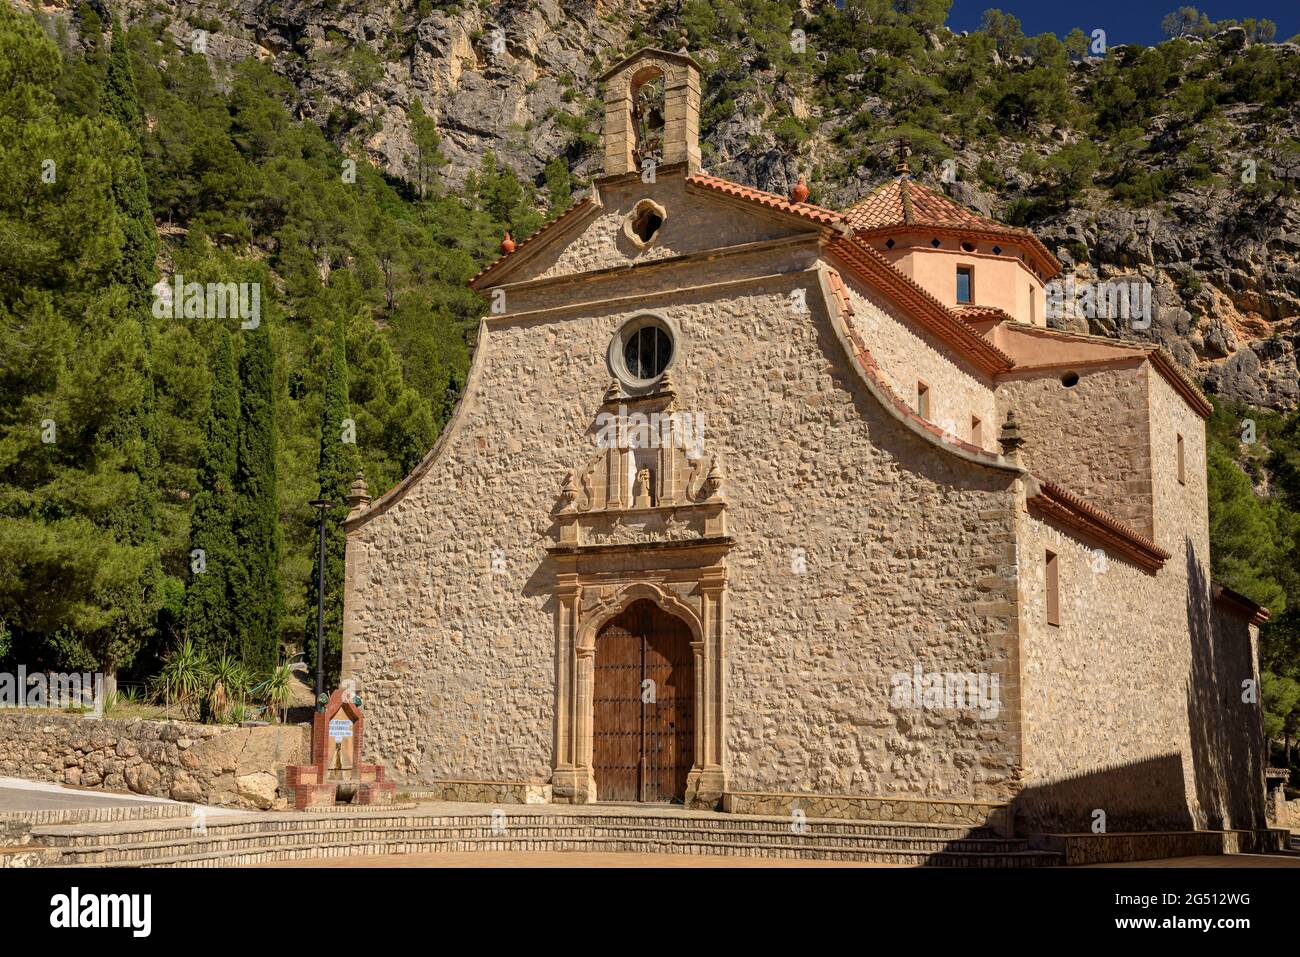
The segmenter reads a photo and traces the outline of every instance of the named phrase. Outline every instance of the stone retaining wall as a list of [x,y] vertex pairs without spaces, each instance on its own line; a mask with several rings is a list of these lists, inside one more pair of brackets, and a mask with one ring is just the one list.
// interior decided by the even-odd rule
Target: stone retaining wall
[[990,828],[1007,837],[1012,833],[1007,803],[934,800],[903,798],[787,793],[728,792],[723,797],[723,809],[729,813],[788,817],[796,810],[802,810],[808,817],[854,819],[877,821],[964,825]]
[[309,759],[309,725],[246,727],[132,720],[93,720],[64,714],[0,714],[0,775],[108,791],[126,792],[210,805],[268,809],[284,807],[286,803],[279,793],[277,771],[288,764],[303,763]]
[[1278,829],[1148,832],[1099,834],[1047,834],[1035,836],[1030,846],[1062,854],[1067,866],[1116,863],[1194,856],[1234,854],[1267,854],[1285,851],[1288,832]]
[[526,782],[446,780],[433,782],[399,790],[399,794],[421,801],[444,801],[501,804],[549,804],[552,799],[552,785]]

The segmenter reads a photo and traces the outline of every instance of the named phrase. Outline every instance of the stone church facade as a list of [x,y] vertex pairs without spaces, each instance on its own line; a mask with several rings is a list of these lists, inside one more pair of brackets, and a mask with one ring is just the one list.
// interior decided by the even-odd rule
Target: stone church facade
[[672,800],[703,807],[790,806],[810,795],[1009,803],[1026,828],[1086,831],[1101,808],[1111,829],[1263,827],[1264,751],[1258,702],[1257,606],[1210,581],[1204,426],[1210,405],[1159,348],[1048,329],[1046,288],[1061,266],[1033,235],[976,215],[901,172],[844,212],[809,204],[803,184],[785,198],[713,177],[699,169],[699,68],[687,54],[647,49],[610,69],[605,81],[604,171],[589,196],[486,268],[471,284],[489,299],[462,401],[434,449],[398,486],[372,502],[359,481],[349,514],[343,668],[366,700],[371,756],[408,786],[517,788],[553,801]]

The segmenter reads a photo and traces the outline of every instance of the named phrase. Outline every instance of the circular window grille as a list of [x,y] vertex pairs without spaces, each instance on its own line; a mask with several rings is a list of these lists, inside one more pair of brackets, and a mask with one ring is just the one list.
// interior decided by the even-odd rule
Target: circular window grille
[[641,316],[629,321],[619,330],[610,346],[609,359],[616,376],[627,386],[634,389],[647,387],[663,375],[675,358],[678,338],[673,327],[665,320],[656,316]]
[[624,365],[632,377],[641,380],[651,380],[657,378],[662,374],[671,358],[673,349],[672,340],[665,331],[655,326],[647,326],[638,330],[627,339],[624,346]]

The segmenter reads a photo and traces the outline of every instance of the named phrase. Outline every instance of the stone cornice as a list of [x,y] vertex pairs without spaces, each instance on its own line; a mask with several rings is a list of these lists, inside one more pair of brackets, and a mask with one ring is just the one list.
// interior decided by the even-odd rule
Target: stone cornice
[[1144,570],[1154,574],[1173,556],[1146,537],[1100,508],[1088,502],[1051,481],[1034,476],[1026,501],[1028,507],[1099,542],[1111,551],[1127,559]]
[[662,540],[641,542],[619,543],[602,543],[582,545],[566,545],[554,544],[547,547],[549,553],[559,556],[575,556],[589,554],[624,554],[648,551],[695,551],[706,550],[711,551],[728,550],[735,545],[735,539],[730,536],[714,536],[705,538]]
[[692,286],[675,287],[635,294],[601,299],[575,300],[551,307],[485,317],[485,321],[491,320],[494,325],[507,321],[528,321],[569,313],[589,314],[593,309],[616,310],[623,307],[644,308],[654,301],[682,296],[716,292],[737,287],[762,284],[768,282],[787,282],[816,274],[817,268],[812,268],[789,272],[763,273],[735,279]]
[[1247,620],[1250,624],[1258,626],[1268,622],[1271,617],[1269,610],[1237,592],[1218,582],[1211,582],[1211,593],[1214,601],[1232,613]]
[[[552,287],[623,278],[633,272],[638,274],[676,266],[702,264],[721,259],[753,255],[788,248],[807,246],[811,249],[817,245],[818,237],[816,233],[809,233],[668,256],[642,262],[636,262],[571,273],[501,284],[497,287],[506,291],[507,301],[512,292],[529,292]],[[489,321],[502,318],[506,314],[487,315]]]

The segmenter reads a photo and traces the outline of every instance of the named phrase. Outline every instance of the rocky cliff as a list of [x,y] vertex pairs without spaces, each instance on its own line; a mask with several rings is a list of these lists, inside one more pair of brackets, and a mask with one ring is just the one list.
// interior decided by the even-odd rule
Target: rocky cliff
[[[681,38],[683,10],[675,4],[611,0],[484,0],[476,4],[362,0],[223,0],[125,0],[109,6],[128,24],[153,23],[160,44],[206,52],[219,78],[229,63],[254,56],[268,62],[293,85],[296,112],[393,175],[404,177],[414,152],[407,109],[418,99],[440,128],[448,188],[461,186],[489,148],[522,175],[540,180],[545,163],[562,155],[579,182],[596,174],[599,150],[592,148],[600,117],[597,77],[619,54],[648,39]],[[1300,303],[1300,203],[1286,184],[1300,182],[1300,165],[1259,145],[1300,134],[1295,102],[1287,110],[1234,103],[1214,116],[1208,175],[1144,204],[1121,204],[1096,184],[1028,221],[1077,279],[1145,279],[1155,286],[1150,330],[1117,329],[1109,320],[1066,320],[1059,324],[1100,334],[1155,338],[1214,393],[1256,405],[1285,409],[1296,407]],[[698,49],[705,66],[705,165],[716,174],[784,194],[802,171],[810,175],[816,202],[846,206],[889,173],[887,164],[866,162],[850,134],[864,116],[884,126],[897,121],[901,103],[887,96],[826,98],[824,74],[784,70],[744,38],[724,50]],[[1035,193],[1024,153],[1050,156],[1054,148],[1095,135],[1057,122],[1014,136],[940,137],[957,161],[955,181],[942,184],[954,197],[988,214],[1009,219],[1012,205]],[[1169,113],[1141,118],[1144,138],[1133,162],[1174,168],[1194,162]],[[1202,40],[1192,54],[1214,64],[1246,55],[1246,40],[1234,34]],[[77,10],[66,0],[33,7],[76,42]],[[1069,63],[1070,82],[1082,100],[1102,61],[1091,58]],[[1239,172],[1247,162],[1269,169],[1278,190],[1244,189]],[[786,23],[807,24],[820,3],[785,4]],[[782,137],[769,118],[787,116],[807,135]],[[1294,70],[1300,51],[1294,44],[1276,44],[1285,69]],[[1032,62],[994,54],[994,69],[1013,72]],[[941,28],[923,39],[930,49],[959,41]],[[917,173],[938,184],[938,166]],[[105,20],[104,0],[91,0]]]

